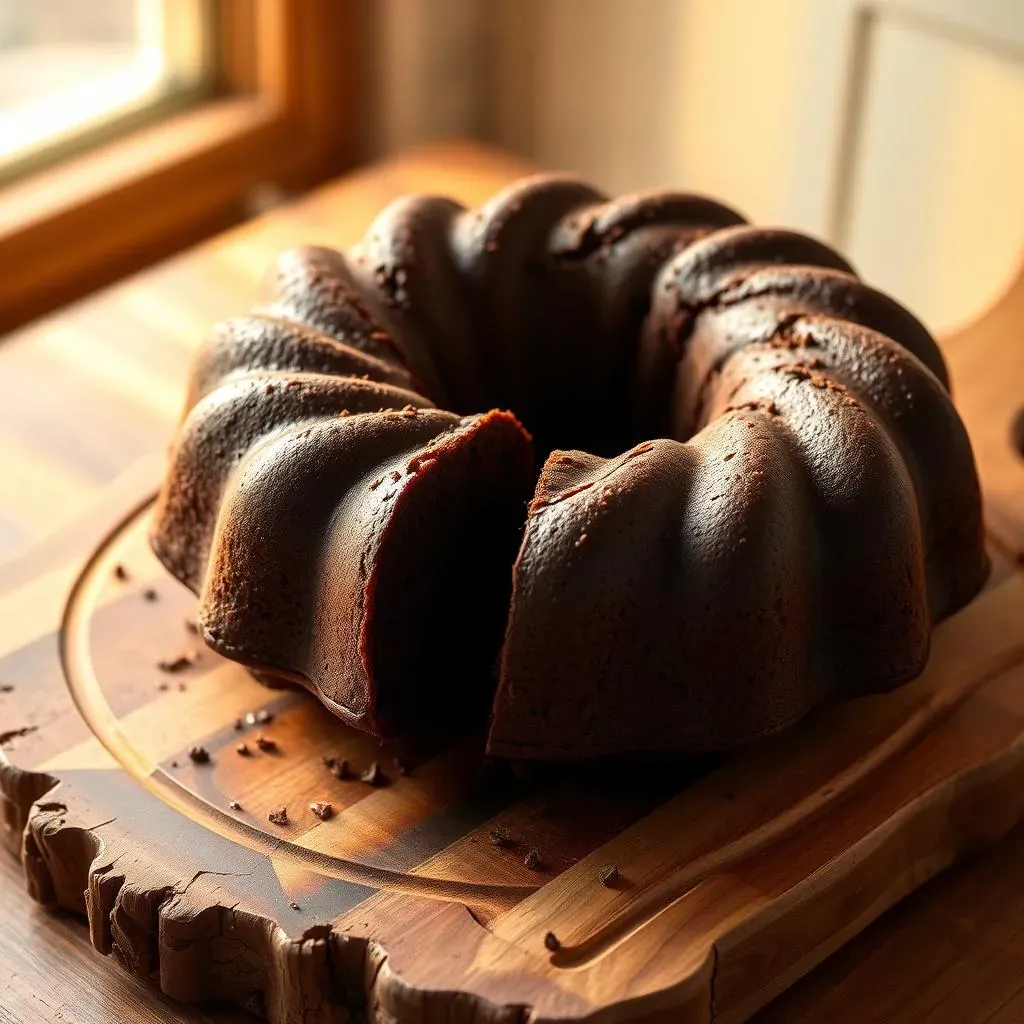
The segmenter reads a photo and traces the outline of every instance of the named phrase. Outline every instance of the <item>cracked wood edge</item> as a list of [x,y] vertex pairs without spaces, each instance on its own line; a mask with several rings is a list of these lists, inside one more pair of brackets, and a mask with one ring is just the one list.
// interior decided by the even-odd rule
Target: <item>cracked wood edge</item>
[[[8,835],[22,835],[22,858],[28,890],[38,901],[86,916],[93,946],[134,974],[157,982],[164,994],[184,1002],[226,1001],[259,1013],[273,1022],[344,1022],[358,1015],[368,1003],[381,1004],[375,989],[392,982],[383,947],[375,941],[342,934],[326,922],[317,922],[290,936],[275,920],[225,888],[222,881],[232,872],[196,871],[187,877],[149,853],[140,855],[116,834],[98,835],[100,827],[117,824],[115,819],[87,825],[82,807],[66,784],[43,774],[21,771],[5,760],[0,766],[0,783]],[[523,1009],[492,1006],[480,999],[475,1019],[502,1024],[522,1020]]]

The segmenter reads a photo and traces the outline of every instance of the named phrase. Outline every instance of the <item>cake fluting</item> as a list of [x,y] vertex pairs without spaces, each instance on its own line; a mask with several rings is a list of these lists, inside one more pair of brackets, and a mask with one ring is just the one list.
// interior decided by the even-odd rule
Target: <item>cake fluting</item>
[[623,752],[731,749],[786,727],[820,702],[890,689],[918,675],[927,657],[932,624],[971,600],[986,577],[980,494],[969,441],[949,397],[945,365],[933,340],[911,313],[862,282],[830,247],[794,232],[750,227],[734,210],[703,197],[661,192],[608,200],[579,181],[547,175],[518,183],[475,212],[438,197],[412,197],[391,205],[347,255],[316,247],[280,256],[256,311],[221,326],[196,354],[186,409],[152,525],[152,546],[167,568],[200,596],[200,628],[210,646],[262,674],[305,685],[343,719],[382,737],[453,717],[489,722],[489,751],[503,756],[575,759]]

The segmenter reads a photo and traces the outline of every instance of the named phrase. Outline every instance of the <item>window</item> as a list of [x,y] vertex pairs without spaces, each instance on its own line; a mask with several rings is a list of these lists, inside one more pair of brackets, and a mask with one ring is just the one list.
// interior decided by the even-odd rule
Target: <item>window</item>
[[138,122],[141,115],[155,115],[199,97],[209,73],[212,5],[194,0],[105,0],[101,4],[76,0],[0,0],[0,177],[8,180]]
[[4,273],[0,275],[0,332],[242,219],[248,195],[261,186],[306,187],[339,172],[354,161],[356,94],[360,47],[360,0],[0,0],[0,250],[4,255]]

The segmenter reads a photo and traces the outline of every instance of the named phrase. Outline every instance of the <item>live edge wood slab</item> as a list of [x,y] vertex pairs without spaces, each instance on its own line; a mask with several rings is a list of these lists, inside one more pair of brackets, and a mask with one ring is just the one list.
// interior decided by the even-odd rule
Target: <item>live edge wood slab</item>
[[[611,766],[598,777],[572,772],[522,779],[479,769],[479,737],[456,737],[432,750],[378,751],[303,697],[262,689],[241,670],[201,651],[188,628],[193,600],[162,574],[143,543],[148,502],[160,471],[157,457],[121,476],[76,523],[0,571],[0,817],[4,841],[20,859],[33,896],[86,916],[91,944],[176,999],[232,1001],[278,1020],[510,1021],[595,1018],[626,1021],[741,1021],[954,858],[1004,835],[1024,814],[1024,581],[1013,566],[1015,518],[991,522],[997,566],[985,595],[939,629],[927,673],[897,693],[820,713],[789,735],[743,756],[673,767],[634,763]],[[154,430],[169,426],[187,350],[208,319],[244,306],[243,292],[273,247],[296,240],[331,205],[325,192],[291,222],[287,213],[252,227],[251,251],[240,233],[195,254],[192,303],[159,283],[182,273],[180,264],[133,282],[79,316],[39,329],[52,339],[96,317],[125,333],[130,316],[180,318],[178,349],[154,354],[128,339],[123,365],[100,344],[76,398],[99,405],[102,389],[128,387],[137,407],[112,414]],[[421,157],[362,178],[363,203],[379,206],[393,192],[437,188],[476,202],[519,168],[464,148],[461,175],[454,155]],[[52,464],[74,468],[77,421],[69,409]],[[372,211],[337,215],[335,242],[348,242]],[[115,434],[104,453],[112,465],[136,439]],[[248,269],[213,286],[225,258]],[[24,403],[12,413],[28,439],[32,408]],[[375,786],[358,778],[376,760],[386,781]],[[16,341],[15,353],[28,360],[40,333]],[[345,758],[348,777],[335,778],[322,758]],[[277,826],[267,818],[283,805],[288,819]],[[88,422],[80,449],[95,454]],[[614,864],[619,877],[604,885],[601,872]]]

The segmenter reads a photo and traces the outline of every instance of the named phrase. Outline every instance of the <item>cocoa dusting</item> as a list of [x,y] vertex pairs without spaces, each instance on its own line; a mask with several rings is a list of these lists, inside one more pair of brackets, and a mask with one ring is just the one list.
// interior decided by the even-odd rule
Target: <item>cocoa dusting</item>
[[375,761],[359,776],[362,781],[372,786],[380,786],[385,785],[388,781],[377,761]]
[[555,952],[561,949],[561,944],[559,940],[552,931],[548,931],[544,937],[544,944],[546,949],[552,952]]
[[324,822],[333,816],[333,807],[329,802],[319,801],[315,801],[309,805],[310,811],[318,818]]
[[495,828],[490,830],[489,835],[489,839],[492,845],[499,848],[510,848],[516,845],[515,841],[507,830],[502,828]]
[[284,805],[271,810],[268,815],[268,820],[275,825],[285,825],[289,823],[287,809]]
[[531,870],[537,871],[541,870],[542,864],[541,857],[538,850],[534,848],[529,851],[524,858],[524,866]]
[[276,752],[279,750],[277,742],[273,739],[262,734],[256,737],[255,742],[259,750],[266,753]]
[[602,869],[600,873],[600,881],[602,885],[609,888],[613,888],[618,882],[620,878],[620,874],[617,865],[612,865]]
[[210,759],[209,752],[202,746],[197,745],[190,748],[189,752],[189,756],[194,763],[201,764],[209,763]]

